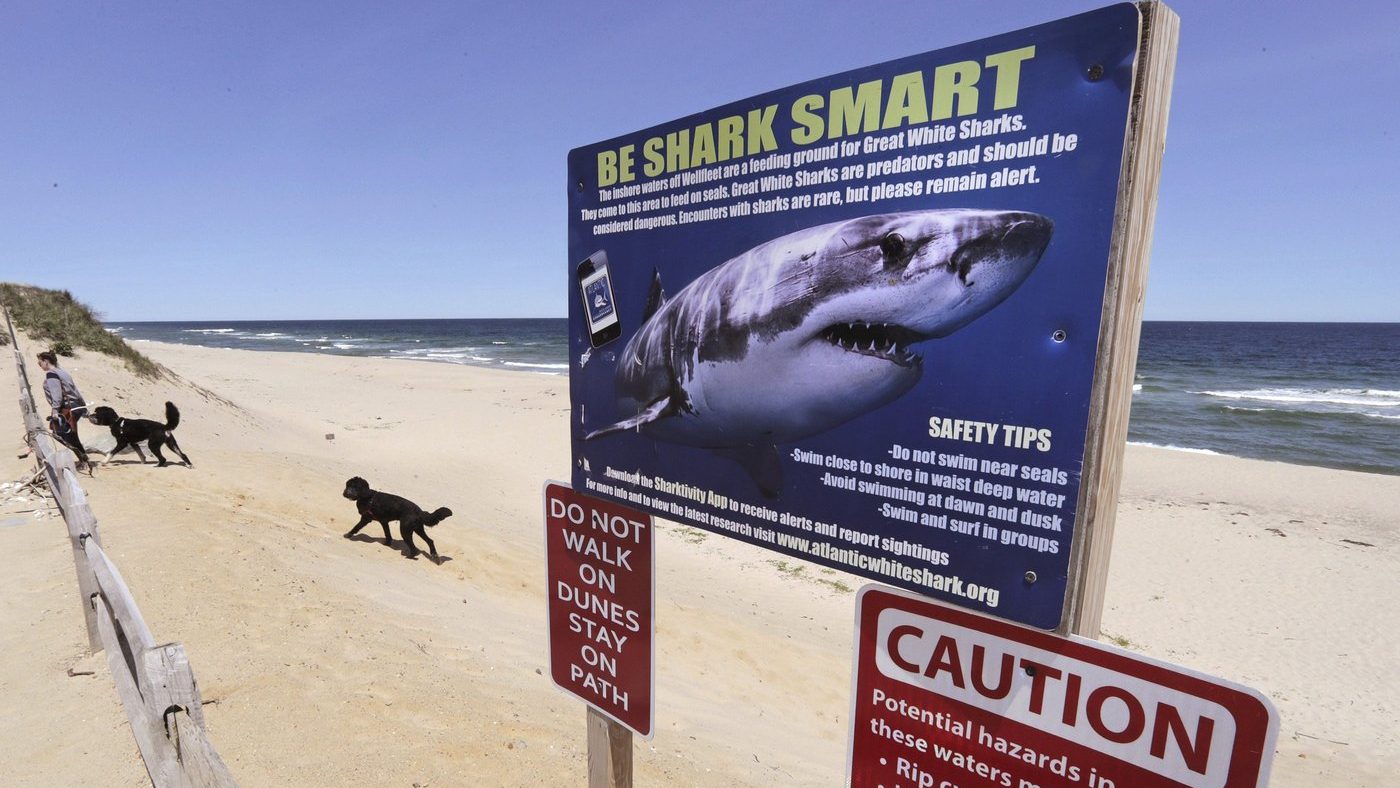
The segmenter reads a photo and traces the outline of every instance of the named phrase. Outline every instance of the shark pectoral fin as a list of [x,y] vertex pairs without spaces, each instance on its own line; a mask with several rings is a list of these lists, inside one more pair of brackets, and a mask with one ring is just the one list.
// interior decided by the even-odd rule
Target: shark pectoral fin
[[765,498],[774,499],[781,495],[783,484],[783,474],[777,447],[771,444],[757,444],[726,450],[721,453],[738,462],[749,474]]
[[671,414],[672,397],[666,397],[653,403],[633,417],[594,431],[585,436],[584,440],[588,440],[627,430],[637,429],[646,424],[654,422]]

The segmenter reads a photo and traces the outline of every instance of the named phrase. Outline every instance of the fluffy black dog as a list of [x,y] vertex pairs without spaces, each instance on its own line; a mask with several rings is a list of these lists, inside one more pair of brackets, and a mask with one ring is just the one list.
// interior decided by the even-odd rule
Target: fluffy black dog
[[168,462],[161,452],[161,446],[168,445],[183,461],[185,465],[192,467],[192,462],[180,449],[172,433],[179,424],[180,414],[174,403],[165,402],[166,423],[162,424],[153,420],[121,418],[111,407],[99,406],[87,418],[93,424],[109,427],[118,444],[107,454],[104,465],[117,453],[128,447],[134,448],[143,464],[148,460],[138,444],[146,441],[158,461],[158,466],[166,466]]
[[388,523],[395,520],[400,522],[401,535],[406,545],[408,558],[414,558],[420,552],[414,544],[412,536],[416,533],[428,546],[433,563],[440,563],[434,542],[426,535],[425,527],[432,527],[453,514],[447,507],[441,507],[430,513],[426,513],[417,505],[405,498],[371,489],[367,481],[360,477],[353,477],[347,481],[343,496],[356,502],[361,519],[344,537],[351,538],[371,521],[378,521],[383,526],[386,546],[392,546],[392,538]]

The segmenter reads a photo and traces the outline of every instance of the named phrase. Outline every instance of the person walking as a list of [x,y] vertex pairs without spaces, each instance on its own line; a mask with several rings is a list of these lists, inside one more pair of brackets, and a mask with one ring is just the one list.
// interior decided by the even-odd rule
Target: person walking
[[78,423],[87,413],[86,403],[70,374],[59,367],[56,354],[51,351],[42,351],[37,356],[39,366],[45,372],[44,393],[51,407],[51,413],[48,420],[51,429],[60,440],[74,452],[79,462],[78,470],[87,469],[91,474],[91,463],[78,435]]

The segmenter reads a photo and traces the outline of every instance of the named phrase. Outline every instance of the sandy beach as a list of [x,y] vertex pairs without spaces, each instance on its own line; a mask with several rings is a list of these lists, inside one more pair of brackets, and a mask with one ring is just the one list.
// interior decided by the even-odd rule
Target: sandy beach
[[[567,378],[433,363],[139,343],[139,347],[177,377],[146,382],[95,353],[64,361],[92,403],[112,404],[123,415],[156,417],[168,398],[182,409],[178,437],[194,468],[143,466],[128,452],[85,482],[107,549],[123,571],[157,640],[184,643],[203,693],[209,734],[243,785],[584,785],[585,708],[552,686],[547,670],[541,492],[545,479],[568,479]],[[1400,651],[1400,603],[1393,592],[1400,555],[1400,478],[1130,446],[1125,471],[1102,637],[1126,648],[1256,687],[1274,700],[1282,720],[1272,779],[1276,786],[1380,786],[1393,784],[1400,757],[1400,684],[1391,675]],[[841,785],[845,769],[854,592],[864,581],[694,529],[663,523],[657,534],[656,736],[635,746],[637,785]],[[67,534],[53,514],[3,495],[0,499],[0,632],[6,657],[0,664],[0,783],[8,785],[148,785],[103,658],[88,656]],[[449,506],[456,514],[430,532],[447,561],[409,560],[375,540],[341,538],[358,517],[339,492],[353,474],[428,507]],[[0,461],[0,482],[25,477],[32,460],[16,458],[21,418],[10,404],[11,448]],[[84,424],[89,446],[111,446],[104,429]],[[15,372],[5,363],[0,389],[13,404]]]

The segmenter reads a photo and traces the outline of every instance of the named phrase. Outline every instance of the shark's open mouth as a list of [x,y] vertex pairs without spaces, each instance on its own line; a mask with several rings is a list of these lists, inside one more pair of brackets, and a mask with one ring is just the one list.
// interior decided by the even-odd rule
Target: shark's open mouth
[[832,325],[821,332],[822,339],[846,351],[876,357],[906,367],[916,365],[921,358],[910,350],[909,346],[928,337],[896,324],[853,322]]

